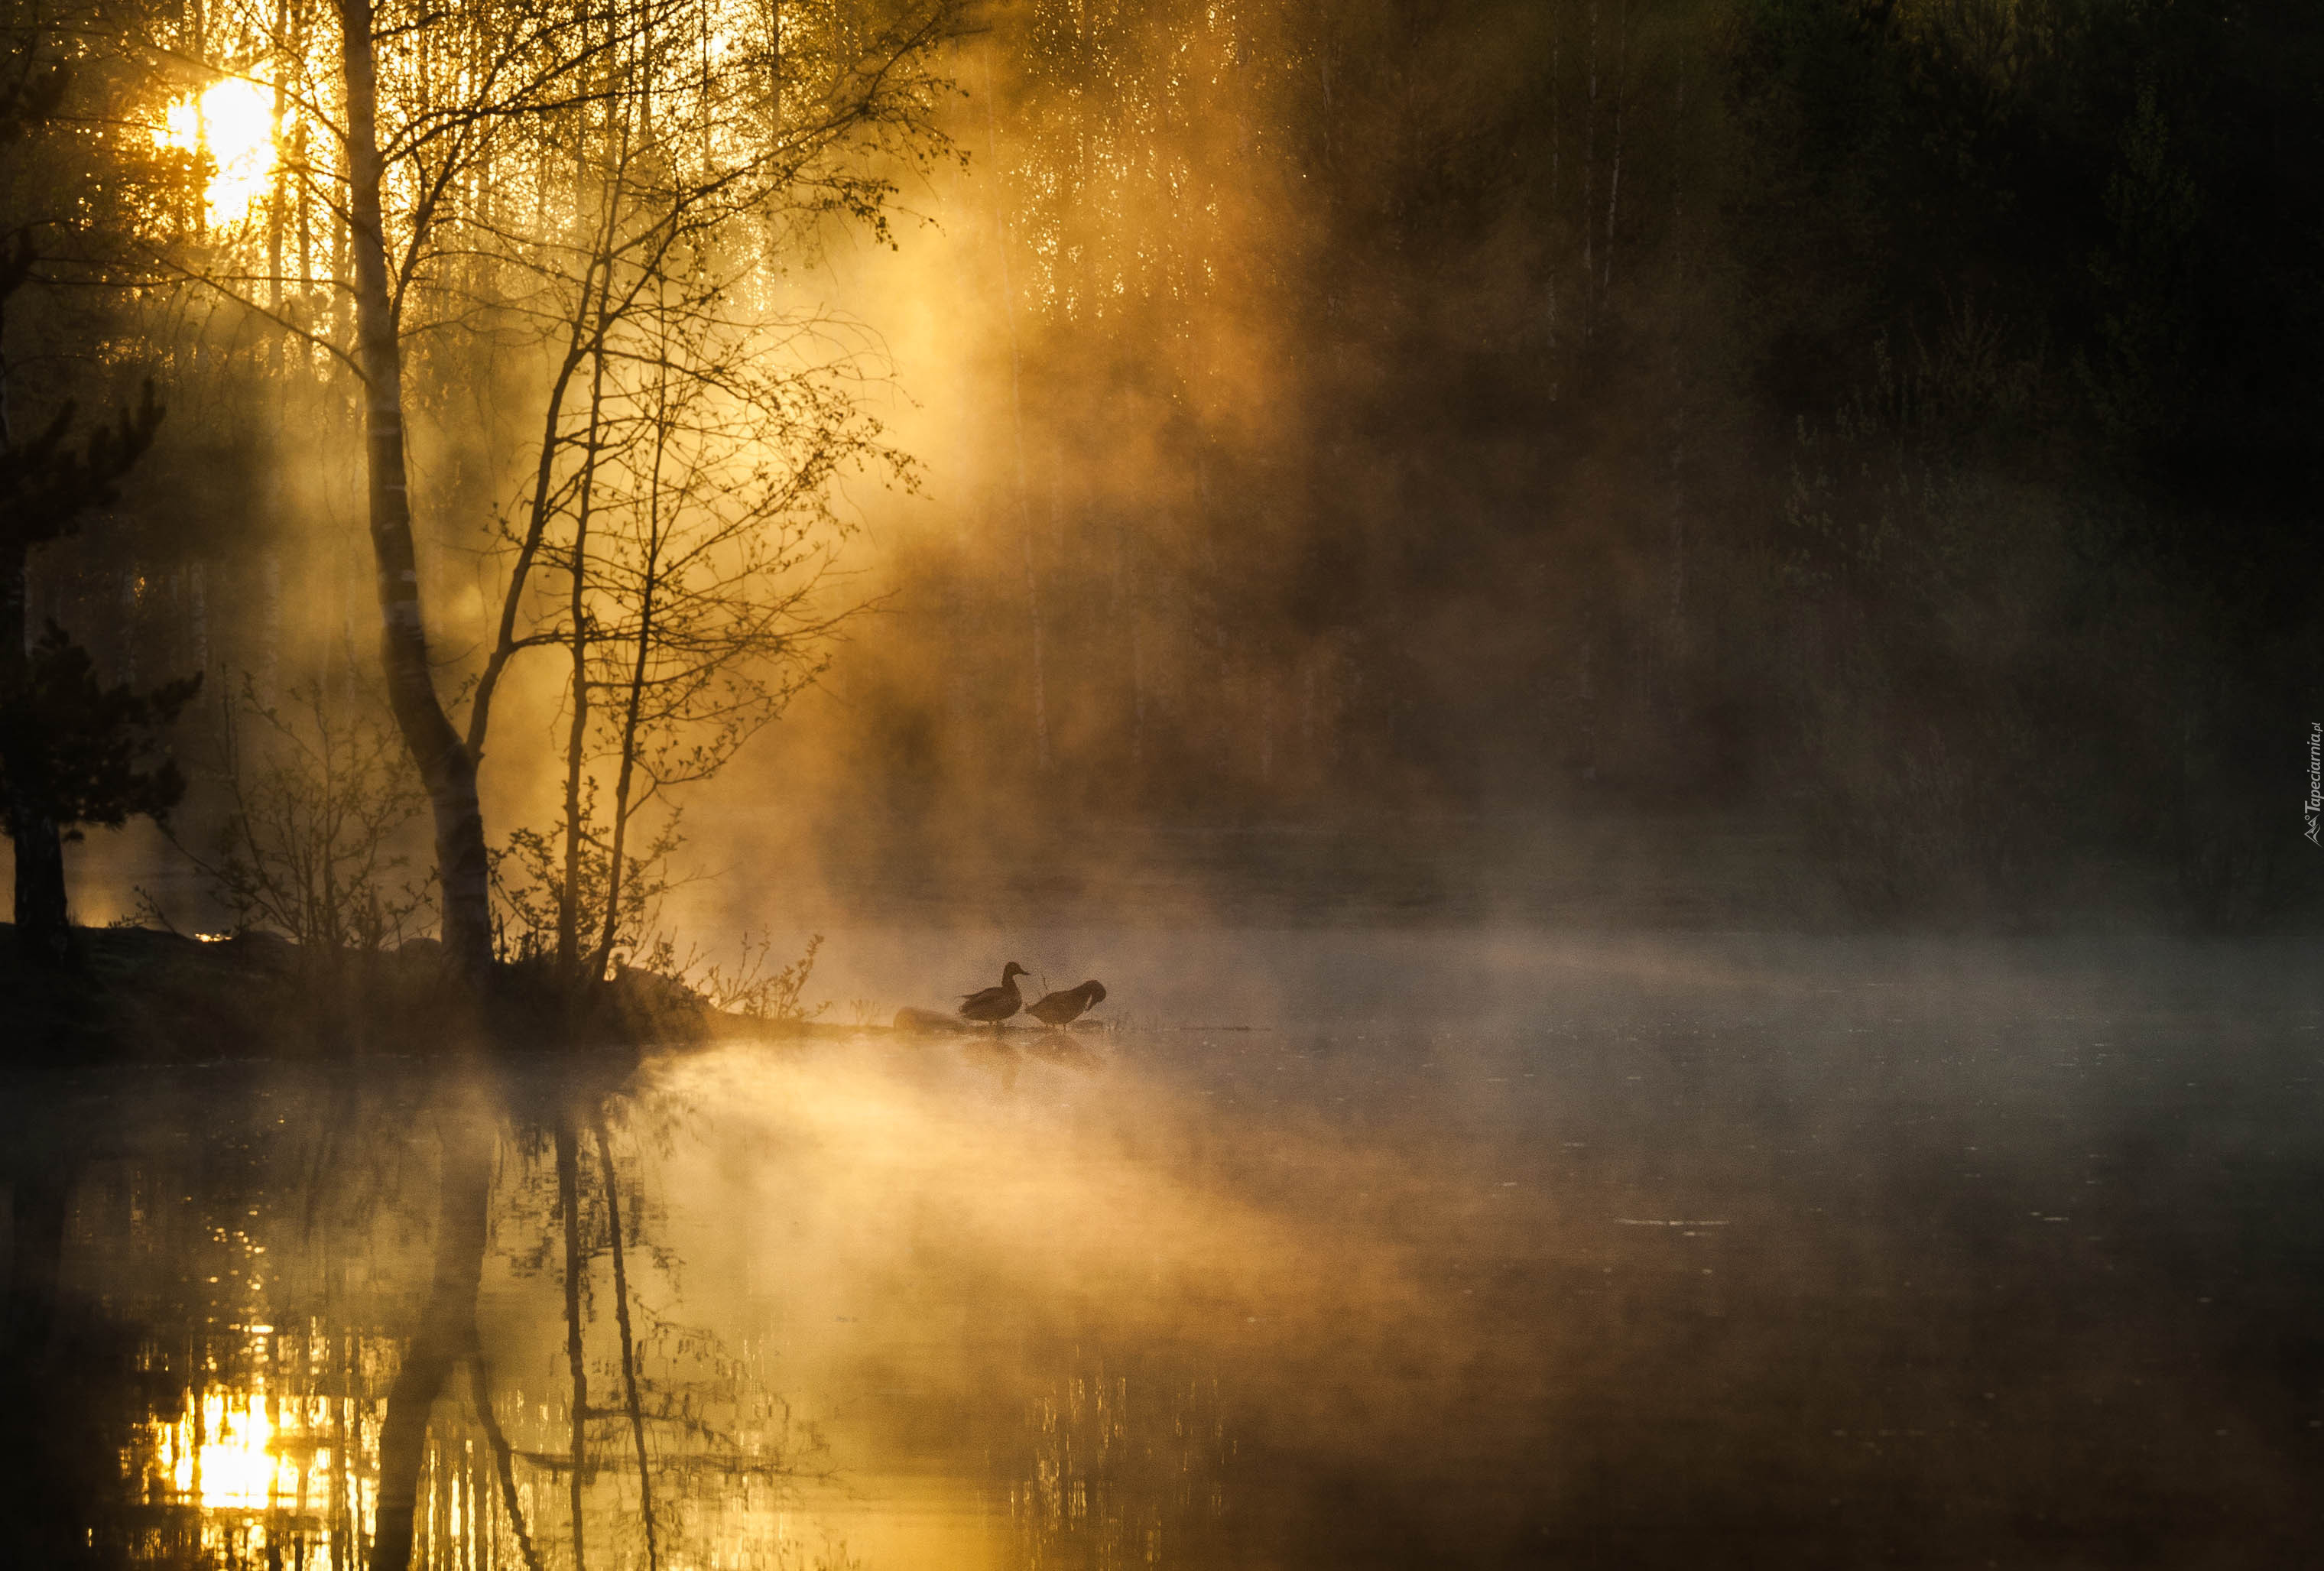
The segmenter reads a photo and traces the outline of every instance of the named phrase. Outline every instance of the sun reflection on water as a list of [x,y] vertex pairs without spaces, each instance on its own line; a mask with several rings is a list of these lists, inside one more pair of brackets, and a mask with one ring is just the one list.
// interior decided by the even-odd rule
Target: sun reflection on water
[[[480,1570],[641,1566],[648,1554],[669,1571],[821,1571],[1230,1562],[1244,1529],[1239,1371],[1282,1358],[1315,1317],[1305,1283],[1355,1280],[1383,1314],[1406,1301],[1394,1264],[1326,1230],[1303,1229],[1187,1159],[1191,1109],[1150,1077],[1118,1099],[1138,1110],[1137,1140],[1091,1114],[1105,1065],[1009,1052],[946,1058],[856,1043],[848,1050],[786,1058],[743,1047],[667,1062],[617,1132],[603,1192],[621,1191],[627,1300],[613,1299],[609,1231],[583,1234],[585,1397],[572,1388],[558,1252],[490,1253],[480,1264],[478,1345],[490,1359],[456,1373],[434,1409],[414,1501],[418,1564]],[[135,1564],[347,1567],[363,1563],[379,1509],[380,1434],[427,1259],[418,1243],[326,1196],[220,1199],[151,1233],[195,1248],[168,1264],[210,1308],[190,1341],[160,1331],[142,1355],[152,1402],[124,1457]],[[539,1238],[556,1216],[550,1154],[512,1141],[491,1201],[504,1238]],[[147,1197],[199,1193],[173,1172],[135,1186]],[[586,1460],[576,1502],[569,1466],[577,1400]],[[624,1300],[637,1329],[633,1396],[619,1307]],[[640,1135],[666,1116],[683,1132],[665,1147]]]
[[[276,1336],[271,1325],[238,1331],[239,1347],[217,1350],[203,1361],[210,1374],[173,1409],[151,1418],[130,1450],[131,1471],[145,1503],[171,1512],[207,1560],[221,1566],[274,1563],[284,1551],[301,1563],[319,1555],[331,1565],[334,1546],[351,1539],[357,1548],[375,1495],[376,1400],[368,1395],[329,1395],[315,1377],[334,1354],[328,1337]],[[375,1350],[353,1345],[337,1352],[368,1364]]]
[[213,1391],[203,1395],[189,1413],[156,1437],[171,1486],[180,1497],[211,1509],[267,1510],[282,1493],[286,1459],[275,1450],[275,1426],[262,1395]]

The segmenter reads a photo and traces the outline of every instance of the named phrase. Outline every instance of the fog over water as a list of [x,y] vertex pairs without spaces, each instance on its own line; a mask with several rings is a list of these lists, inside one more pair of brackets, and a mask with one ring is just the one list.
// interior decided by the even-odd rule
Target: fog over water
[[[1328,934],[864,934],[846,985],[908,985],[909,949],[1091,957],[1126,1007],[1103,1029],[744,1041],[651,1057],[619,1086],[520,1067],[484,1100],[387,1060],[324,1068],[204,1067],[18,1085],[10,1104],[51,1131],[101,1123],[69,1214],[60,1306],[132,1468],[119,1492],[43,1502],[144,1565],[199,1542],[227,1563],[348,1564],[337,1493],[364,1490],[395,1338],[426,1294],[436,1132],[481,1117],[497,1151],[477,1323],[533,1554],[569,1564],[568,1375],[540,1112],[560,1097],[604,1112],[621,1206],[659,1564],[706,1566],[2284,1565],[2315,1527],[2324,1387],[2316,1345],[2320,993],[2295,946],[1596,938],[1536,931]],[[591,1563],[644,1563],[600,1168],[586,1135]],[[421,1521],[434,1563],[522,1564],[470,1389],[439,1402]],[[137,1374],[113,1389],[101,1349],[122,1337]]]
[[[0,0],[0,837],[14,899],[0,935],[0,1571],[1417,1571],[1435,1567],[2265,1569],[2314,1564],[2324,1520],[2324,6],[2282,0]],[[1046,1030],[1036,1001],[1093,981],[1096,1007]]]

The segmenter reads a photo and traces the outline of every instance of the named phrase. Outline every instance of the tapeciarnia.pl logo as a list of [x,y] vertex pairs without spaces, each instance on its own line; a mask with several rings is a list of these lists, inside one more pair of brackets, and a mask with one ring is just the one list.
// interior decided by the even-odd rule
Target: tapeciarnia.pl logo
[[2324,723],[2311,722],[2309,742],[2308,795],[2304,805],[2306,838],[2313,845],[2324,845],[2319,839],[2319,818],[2324,818]]

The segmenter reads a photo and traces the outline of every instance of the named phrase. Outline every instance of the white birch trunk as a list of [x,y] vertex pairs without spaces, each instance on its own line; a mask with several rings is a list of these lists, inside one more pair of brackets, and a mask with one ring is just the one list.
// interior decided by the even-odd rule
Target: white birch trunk
[[[392,711],[429,795],[434,823],[446,956],[455,974],[477,985],[488,976],[492,962],[486,851],[473,758],[448,720],[433,684],[425,633],[409,496],[396,307],[392,297],[383,208],[384,164],[377,136],[377,90],[371,0],[339,0],[348,158],[348,246],[352,254],[358,354],[365,400],[367,507],[383,630],[383,659]],[[374,1571],[408,1562],[410,1523],[405,1520],[400,1556],[384,1534],[374,1545]]]

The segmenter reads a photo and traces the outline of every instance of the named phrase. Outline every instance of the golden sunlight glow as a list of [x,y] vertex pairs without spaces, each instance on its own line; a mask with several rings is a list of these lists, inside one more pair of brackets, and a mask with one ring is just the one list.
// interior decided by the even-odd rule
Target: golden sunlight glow
[[[284,1341],[271,1324],[238,1326],[248,1337],[239,1357],[222,1346],[206,1363],[210,1374],[230,1377],[207,1380],[175,1414],[151,1418],[133,1452],[143,1476],[139,1492],[151,1501],[195,1511],[203,1565],[340,1565],[343,1525],[364,1523],[376,1509],[378,1401],[369,1395],[323,1393],[318,1376],[326,1363],[342,1359],[341,1379],[368,1386],[385,1363],[385,1339],[363,1337],[337,1347],[310,1333]],[[449,1488],[442,1507],[430,1506],[431,1520],[447,1523],[456,1536],[475,1530],[474,1487],[460,1466],[443,1481],[439,1461],[435,1488]],[[271,1372],[304,1366],[306,1377],[281,1383]]]
[[163,1432],[163,1455],[172,1487],[180,1494],[211,1509],[265,1510],[281,1491],[285,1463],[274,1447],[275,1432],[263,1396],[213,1390],[201,1396],[198,1414],[190,1413]]
[[261,83],[229,78],[170,105],[156,140],[161,147],[208,152],[214,167],[205,194],[208,221],[217,226],[231,226],[245,218],[276,166],[273,91]]

